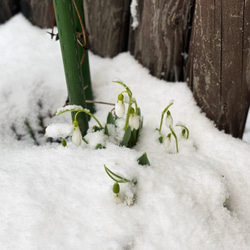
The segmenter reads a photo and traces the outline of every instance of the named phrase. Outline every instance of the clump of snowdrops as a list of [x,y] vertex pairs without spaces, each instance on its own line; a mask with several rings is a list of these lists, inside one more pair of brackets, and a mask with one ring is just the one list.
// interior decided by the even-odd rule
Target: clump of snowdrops
[[[173,104],[173,102],[171,102],[163,111],[161,117],[160,126],[155,130],[158,130],[159,134],[160,135],[158,139],[160,143],[163,143],[166,148],[169,148],[171,144],[172,140],[172,136],[174,138],[176,151],[178,154],[179,150],[179,146],[178,141],[183,138],[186,139],[190,138],[189,137],[189,132],[188,128],[184,125],[179,123],[174,126],[173,119],[172,115],[169,109]],[[169,131],[167,134],[168,135],[163,135],[162,132],[162,127],[164,118],[165,116],[165,120],[166,126]],[[181,132],[179,136],[177,136],[174,127],[176,127],[181,128]]]
[[[115,104],[115,108],[108,113],[106,124],[102,125],[98,118],[87,109],[77,105],[68,105],[64,107],[58,109],[56,113],[57,116],[61,115],[67,112],[75,112],[74,118],[72,124],[52,124],[47,127],[46,132],[46,137],[61,138],[62,140],[62,145],[66,147],[68,138],[71,137],[72,142],[77,146],[81,146],[82,142],[89,144],[87,137],[92,137],[88,134],[101,133],[101,138],[105,137],[107,140],[102,140],[95,145],[96,149],[104,148],[106,141],[111,141],[116,144],[128,147],[132,147],[136,144],[139,137],[140,131],[142,129],[143,123],[140,109],[137,104],[136,100],[133,96],[132,92],[128,86],[121,81],[116,80],[112,82],[119,84],[124,88],[118,96]],[[82,136],[78,123],[77,118],[78,114],[82,112],[86,113],[96,121],[97,125],[92,127],[88,132],[86,137],[85,137]]]

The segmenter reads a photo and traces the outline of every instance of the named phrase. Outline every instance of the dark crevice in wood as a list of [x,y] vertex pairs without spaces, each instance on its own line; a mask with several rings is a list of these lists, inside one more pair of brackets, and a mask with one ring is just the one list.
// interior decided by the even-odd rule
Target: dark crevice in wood
[[17,14],[20,10],[20,5],[19,0],[0,0],[0,24],[1,24],[9,20],[13,15]]
[[[222,7],[222,3],[221,2],[220,11],[221,15],[220,16],[220,24],[221,28],[220,41],[220,73],[219,71],[220,76],[219,81],[220,79],[219,83],[220,89],[220,105],[221,105],[223,100],[222,99],[222,61],[223,57],[222,59],[223,53],[223,24],[222,26],[223,21],[223,17],[222,15],[223,11]],[[215,12],[216,10],[216,5],[215,7]],[[217,119],[220,120],[220,117]]]

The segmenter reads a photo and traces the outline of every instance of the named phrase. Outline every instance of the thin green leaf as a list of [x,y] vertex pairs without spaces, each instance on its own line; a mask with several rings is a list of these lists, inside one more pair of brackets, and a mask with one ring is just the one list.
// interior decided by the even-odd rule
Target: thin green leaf
[[137,160],[138,164],[145,166],[150,166],[150,162],[147,156],[146,152],[144,152]]
[[140,118],[141,114],[141,111],[139,107],[137,109],[137,114]]
[[125,132],[123,138],[122,142],[121,143],[122,146],[128,146],[131,135],[131,129],[129,125]]
[[130,148],[136,145],[138,136],[138,133],[139,129],[137,130],[134,129],[131,133],[130,139],[128,145]]
[[163,143],[163,136],[160,136],[158,139],[160,143]]
[[[118,175],[113,172],[104,164],[104,167],[106,172],[112,180],[113,180],[118,183],[127,183],[131,181]],[[119,179],[116,179],[117,178]]]
[[100,143],[96,145],[95,149],[103,149],[105,147]]
[[105,124],[104,131],[105,135],[109,136],[110,135],[109,132],[107,124]]
[[102,131],[101,130],[103,129],[97,126],[95,124],[92,128],[92,132]]
[[56,115],[58,116],[64,113],[69,112],[73,112],[84,111],[84,110],[88,112],[90,111],[88,109],[84,109],[83,107],[75,105],[67,105],[67,106],[60,108],[57,110]]
[[109,112],[107,118],[107,122],[105,123],[110,124],[116,125],[115,124],[115,120],[111,112]]

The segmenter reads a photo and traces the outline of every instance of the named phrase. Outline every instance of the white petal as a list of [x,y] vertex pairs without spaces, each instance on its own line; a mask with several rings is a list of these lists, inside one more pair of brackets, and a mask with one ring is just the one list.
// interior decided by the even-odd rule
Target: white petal
[[125,112],[125,106],[123,102],[122,101],[118,101],[115,106],[115,111],[116,115],[120,118],[124,116]]
[[139,127],[140,123],[138,115],[134,114],[135,115],[130,115],[129,121],[129,125],[131,128],[131,130],[136,129],[136,131]]
[[171,140],[168,136],[164,139],[164,146],[167,148],[170,146]]
[[75,127],[73,132],[72,135],[72,141],[76,146],[80,146],[82,142],[82,135],[80,130],[79,127]]
[[73,126],[72,124],[64,123],[55,123],[50,125],[46,128],[46,132],[45,136],[47,137],[58,138],[66,138],[66,137],[71,135],[73,131]]
[[171,115],[172,114],[168,115],[167,115],[166,119],[166,123],[167,127],[171,127],[169,126],[173,127],[173,119]]

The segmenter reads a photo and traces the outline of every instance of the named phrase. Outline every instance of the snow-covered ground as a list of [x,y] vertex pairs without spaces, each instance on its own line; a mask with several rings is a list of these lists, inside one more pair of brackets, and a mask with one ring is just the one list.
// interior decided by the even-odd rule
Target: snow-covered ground
[[[17,15],[8,22],[0,27],[0,188],[0,249],[9,250],[53,249],[60,250],[96,249],[175,250],[220,250],[224,249],[237,250],[250,250],[250,120],[247,125],[244,142],[218,131],[199,109],[185,83],[170,83],[154,78],[127,53],[123,53],[112,59],[102,59],[90,53],[90,63],[93,89],[96,100],[115,103],[118,93],[122,91],[119,85],[112,83],[113,78],[120,78],[130,87],[141,109],[144,120],[144,126],[137,145],[131,149],[108,143],[106,149],[94,150],[83,144],[78,148],[69,141],[67,148],[56,143],[48,144],[40,131],[45,126],[57,122],[71,122],[69,113],[58,117],[48,117],[64,104],[67,96],[59,43],[51,40],[46,31],[30,25],[21,15]],[[179,121],[185,124],[190,130],[190,140],[180,140],[180,153],[171,153],[157,141],[157,132],[154,128],[159,127],[161,113],[171,100],[175,100],[171,110],[175,123]],[[132,191],[136,193],[136,203],[130,206],[114,198],[112,191],[113,182],[104,171],[104,163],[113,171],[128,179],[136,178],[138,183],[135,188],[126,183],[121,184],[121,196],[129,197]],[[96,115],[104,125],[110,106],[98,104]],[[137,158],[146,151],[151,164],[148,168],[137,164]],[[34,145],[35,140],[40,146]]]

